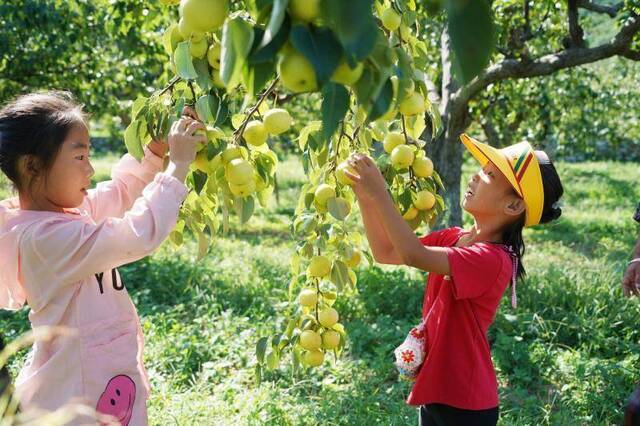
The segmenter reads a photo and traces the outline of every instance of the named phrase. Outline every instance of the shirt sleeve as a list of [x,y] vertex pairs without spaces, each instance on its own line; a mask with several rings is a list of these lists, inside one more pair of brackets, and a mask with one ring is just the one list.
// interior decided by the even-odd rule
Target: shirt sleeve
[[37,296],[42,293],[49,293],[56,290],[49,288],[54,284],[59,285],[75,283],[98,273],[138,260],[152,253],[165,239],[175,226],[180,207],[188,192],[187,187],[181,182],[168,174],[160,173],[144,190],[142,195],[122,218],[110,217],[96,225],[79,220],[55,219],[33,225],[26,229],[20,242],[21,263],[28,266],[29,286],[28,293]]
[[425,246],[438,247],[444,246],[445,244],[443,240],[444,236],[451,232],[451,229],[443,229],[438,231],[432,232],[426,235],[419,238],[420,242]]
[[450,274],[454,295],[456,299],[464,299],[480,297],[490,289],[495,284],[502,267],[502,257],[497,253],[495,248],[483,243],[479,243],[468,247],[451,247],[447,248],[447,252],[450,268]]
[[130,209],[135,201],[141,194],[144,188],[153,180],[155,175],[162,171],[163,160],[154,154],[146,147],[144,157],[140,163],[131,154],[125,154],[113,168],[111,174],[111,180],[98,183],[95,189],[89,190],[86,199],[86,206],[91,216],[96,222],[100,222],[109,217],[122,217],[126,211]]

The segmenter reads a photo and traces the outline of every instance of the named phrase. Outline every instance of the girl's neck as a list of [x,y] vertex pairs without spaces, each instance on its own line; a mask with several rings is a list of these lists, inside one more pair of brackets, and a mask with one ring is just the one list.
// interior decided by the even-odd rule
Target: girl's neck
[[469,234],[461,242],[466,246],[479,242],[502,243],[502,229],[504,224],[494,221],[475,218],[473,227],[469,230]]
[[37,201],[27,195],[23,194],[19,194],[19,201],[20,209],[23,210],[48,211],[60,213],[64,213],[64,209],[58,206],[50,201],[45,197],[40,197]]

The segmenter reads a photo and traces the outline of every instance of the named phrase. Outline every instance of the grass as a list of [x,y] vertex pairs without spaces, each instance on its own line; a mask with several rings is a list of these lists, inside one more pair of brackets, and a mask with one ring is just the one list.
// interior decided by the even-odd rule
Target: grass
[[[293,377],[288,369],[267,373],[264,382],[257,384],[253,375],[255,363],[254,346],[259,336],[280,329],[279,314],[284,310],[288,281],[288,261],[295,244],[288,231],[289,219],[304,175],[298,163],[289,159],[280,166],[280,202],[260,211],[246,227],[233,226],[230,235],[217,238],[208,258],[195,262],[196,247],[192,241],[176,252],[166,245],[151,257],[119,269],[141,315],[147,343],[145,357],[153,386],[149,407],[150,423],[166,425],[233,424],[385,424],[410,424],[416,422],[417,411],[403,403],[411,386],[398,380],[392,362],[392,352],[419,319],[425,275],[417,271],[393,267],[362,268],[359,272],[358,293],[340,298],[337,306],[350,335],[345,357],[303,377]],[[512,310],[506,296],[490,332],[493,357],[500,381],[501,425],[564,424],[608,425],[621,422],[622,407],[640,376],[640,334],[636,321],[640,314],[639,300],[623,298],[620,289],[621,274],[638,232],[630,217],[640,194],[635,184],[640,178],[640,171],[635,164],[584,163],[557,165],[566,188],[564,215],[556,224],[526,231],[528,279],[519,284],[519,308]],[[0,313],[0,331],[10,340],[29,328],[26,309],[16,313]],[[97,179],[106,178],[114,157],[97,159]],[[24,351],[11,361],[15,373],[24,360]],[[8,194],[0,183],[0,196]]]

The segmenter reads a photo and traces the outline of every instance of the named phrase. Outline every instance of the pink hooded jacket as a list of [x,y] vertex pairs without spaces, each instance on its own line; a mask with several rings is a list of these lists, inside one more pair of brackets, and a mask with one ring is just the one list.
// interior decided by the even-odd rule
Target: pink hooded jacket
[[112,170],[112,180],[100,183],[88,195],[80,207],[63,213],[20,210],[17,198],[5,200],[0,203],[0,308],[16,310],[28,303],[30,310],[29,317],[32,327],[47,326],[65,326],[76,333],[35,343],[22,370],[16,380],[16,392],[23,409],[36,408],[54,410],[70,402],[82,402],[116,418],[124,425],[143,425],[147,423],[146,404],[150,385],[142,362],[143,338],[137,312],[115,267],[137,261],[150,254],[164,241],[175,225],[180,207],[188,192],[184,183],[162,172],[162,159],[145,149],[145,157],[140,164],[127,153]]

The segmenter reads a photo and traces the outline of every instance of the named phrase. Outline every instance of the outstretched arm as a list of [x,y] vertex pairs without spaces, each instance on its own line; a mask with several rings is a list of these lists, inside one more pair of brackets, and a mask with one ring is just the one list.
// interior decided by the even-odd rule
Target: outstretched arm
[[[164,141],[153,141],[144,148],[144,157],[140,163],[129,154],[125,154],[113,168],[111,174],[111,180],[98,183],[95,189],[90,190],[85,202],[85,206],[94,220],[98,223],[110,217],[121,217],[132,207],[134,202],[141,196],[143,190],[163,168],[163,161],[168,149],[168,144]],[[191,108],[186,107],[182,115],[197,121],[197,113]]]
[[371,203],[368,207],[375,210],[377,217],[393,247],[393,251],[400,261],[399,263],[418,268],[430,272],[447,275],[451,272],[446,249],[438,247],[425,247],[420,241],[398,211],[386,189],[386,184],[382,175],[372,159],[362,154],[354,154],[348,161],[357,174],[345,172],[354,182],[353,187],[356,194],[364,195],[375,201]]
[[383,225],[380,217],[375,207],[375,200],[369,198],[363,193],[356,192],[356,194],[362,217],[366,235],[374,258],[377,262],[385,264],[403,264],[402,260],[396,251]]

